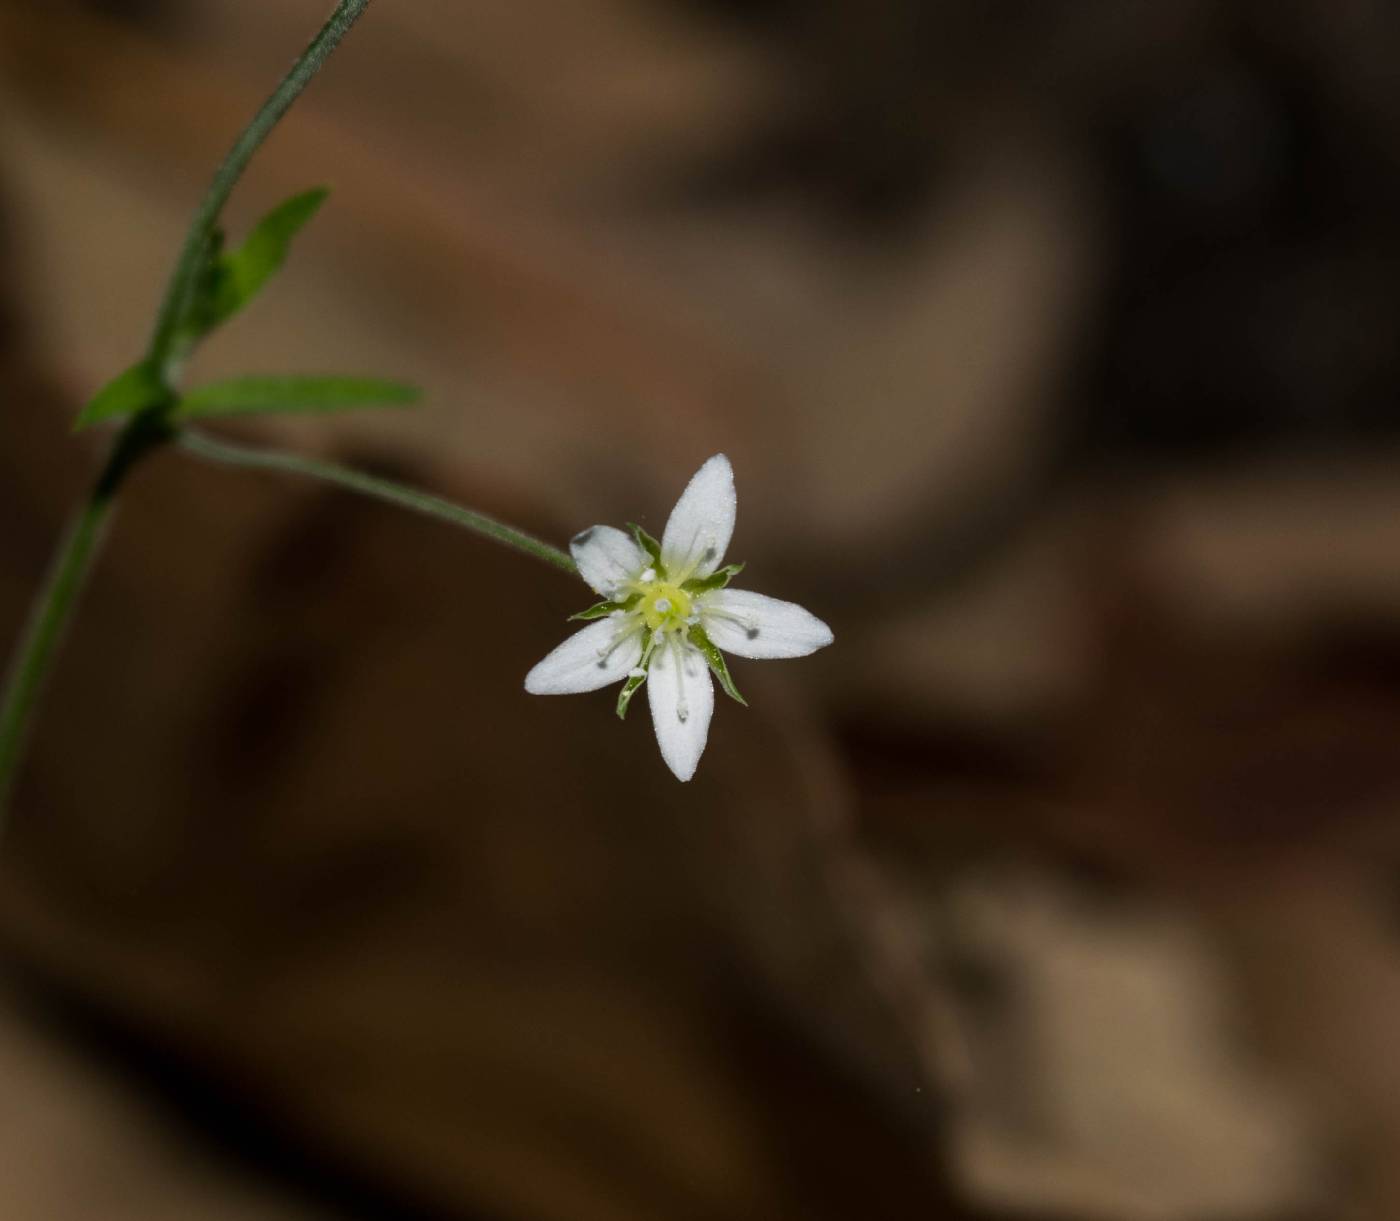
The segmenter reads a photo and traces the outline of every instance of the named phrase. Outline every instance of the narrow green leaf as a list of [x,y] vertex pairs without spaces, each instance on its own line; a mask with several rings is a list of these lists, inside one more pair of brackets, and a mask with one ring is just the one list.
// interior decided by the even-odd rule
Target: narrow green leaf
[[181,327],[180,347],[187,349],[242,309],[284,264],[294,237],[313,217],[329,194],[327,188],[316,188],[288,199],[258,222],[240,247],[225,253],[221,252],[222,234],[216,231],[211,237],[207,261]]
[[688,593],[699,593],[727,587],[733,577],[739,574],[745,567],[744,563],[727,565],[705,578],[693,578],[683,583],[681,588]]
[[634,523],[628,523],[630,528],[637,543],[650,557],[652,562],[658,569],[662,568],[660,554],[660,543],[638,524]]
[[726,694],[742,705],[747,706],[747,702],[739,692],[729,673],[723,653],[712,643],[703,629],[698,625],[691,628],[687,638],[701,651],[717,681]]
[[335,376],[293,376],[269,377],[251,376],[216,382],[193,390],[182,397],[176,408],[176,418],[189,419],[227,415],[330,412],[375,407],[411,405],[419,401],[421,394],[416,387],[403,383],[381,379]]
[[172,393],[161,377],[159,372],[151,362],[144,360],[127,369],[105,385],[82,410],[75,423],[75,430],[80,430],[102,422],[136,414],[149,408],[166,404],[172,400]]

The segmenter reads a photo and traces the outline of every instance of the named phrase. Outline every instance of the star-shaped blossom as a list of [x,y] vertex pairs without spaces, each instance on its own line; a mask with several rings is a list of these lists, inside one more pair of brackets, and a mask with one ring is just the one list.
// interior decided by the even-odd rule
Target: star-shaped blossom
[[736,499],[731,462],[722,453],[709,459],[693,477],[672,511],[660,543],[635,524],[629,533],[607,525],[594,526],[574,537],[570,548],[582,578],[605,600],[572,618],[594,621],[564,641],[527,674],[525,690],[537,694],[582,693],[623,681],[616,712],[624,717],[633,694],[646,683],[655,731],[664,761],[682,782],[692,778],[707,740],[714,702],[711,674],[730,697],[744,703],[728,672],[723,652],[754,659],[802,657],[833,642],[829,626],[798,605],[728,586],[743,564],[721,566],[735,525]]

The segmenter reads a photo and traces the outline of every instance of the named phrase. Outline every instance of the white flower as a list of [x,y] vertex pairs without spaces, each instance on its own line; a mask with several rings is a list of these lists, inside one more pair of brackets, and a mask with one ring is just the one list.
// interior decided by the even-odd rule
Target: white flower
[[595,620],[561,644],[528,673],[524,688],[535,695],[588,692],[622,681],[617,713],[624,716],[633,693],[646,681],[656,735],[664,761],[682,782],[692,778],[706,743],[714,700],[711,672],[730,696],[744,703],[730,677],[721,650],[750,659],[802,657],[833,642],[830,627],[798,605],[727,586],[744,565],[720,567],[735,524],[736,498],[730,461],[722,453],[711,458],[696,472],[673,510],[659,544],[636,525],[630,534],[603,524],[584,531],[572,539],[571,550],[581,576],[605,600],[573,618]]

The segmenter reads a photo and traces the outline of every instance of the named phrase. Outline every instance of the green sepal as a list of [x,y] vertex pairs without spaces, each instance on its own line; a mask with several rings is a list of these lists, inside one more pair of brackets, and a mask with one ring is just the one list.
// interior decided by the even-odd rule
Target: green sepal
[[589,621],[606,617],[616,611],[621,609],[621,605],[611,601],[602,601],[584,610],[569,616],[566,621]]
[[634,595],[623,602],[610,601],[606,600],[599,602],[581,612],[569,616],[567,621],[592,620],[603,618],[617,611],[624,611],[630,609],[639,599],[641,595]]
[[334,376],[246,376],[205,385],[183,395],[176,407],[176,416],[182,419],[251,414],[323,413],[371,407],[404,406],[417,403],[422,397],[418,388],[405,383],[373,378]]
[[748,703],[739,692],[729,673],[723,653],[711,642],[701,626],[697,625],[690,628],[688,635],[689,642],[701,651],[720,686],[728,696],[746,707]]
[[127,369],[105,385],[86,405],[74,423],[75,432],[105,421],[137,414],[151,408],[166,406],[173,401],[173,393],[154,364],[148,360],[143,360]]
[[570,615],[564,622],[573,623],[575,619],[605,619],[615,611],[623,611],[622,602],[595,602],[585,611],[581,611],[574,615]]
[[744,562],[725,566],[705,578],[693,578],[683,583],[681,587],[686,593],[701,593],[727,587],[733,577],[739,574],[745,567]]
[[661,544],[642,527],[635,523],[628,523],[630,529],[636,542],[649,556],[653,564],[660,572],[663,567],[661,563]]
[[238,248],[228,252],[222,251],[222,233],[211,233],[206,265],[200,275],[180,328],[176,349],[185,351],[240,311],[284,264],[294,237],[312,219],[330,193],[322,186],[289,198],[261,219]]
[[656,635],[647,629],[644,635],[644,646],[642,656],[636,668],[643,672],[630,675],[619,693],[616,709],[618,719],[625,719],[630,701],[635,693],[647,679],[647,671],[652,653],[656,643]]
[[619,719],[625,719],[632,696],[646,682],[647,674],[629,676],[619,694],[616,710]]

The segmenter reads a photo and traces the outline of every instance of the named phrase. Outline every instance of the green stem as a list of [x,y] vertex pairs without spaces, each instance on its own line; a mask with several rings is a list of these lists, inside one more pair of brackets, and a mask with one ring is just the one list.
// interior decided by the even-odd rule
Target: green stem
[[257,150],[368,6],[371,0],[340,0],[333,13],[235,142],[216,173],[188,231],[160,307],[146,358],[166,377],[176,353],[176,339],[214,227],[233,190]]
[[[0,695],[0,818],[4,813],[27,734],[27,728],[64,631],[98,551],[119,488],[138,457],[170,437],[157,409],[134,418],[118,436],[93,490],[71,524],[35,602]],[[235,142],[216,173],[189,227],[159,310],[146,357],[164,380],[170,380],[179,356],[175,342],[215,224],[251,158],[369,4],[371,0],[340,0],[330,17]]]
[[29,721],[66,628],[82,592],[114,506],[116,491],[134,463],[163,437],[135,421],[121,433],[90,494],[69,525],[34,604],[0,697],[0,819],[3,815],[26,740]]
[[529,534],[476,511],[459,506],[435,495],[335,464],[281,452],[263,450],[214,439],[206,434],[187,431],[179,434],[178,443],[194,454],[227,465],[301,475],[333,484],[437,518],[467,529],[572,574],[577,573],[577,566],[567,553]]

